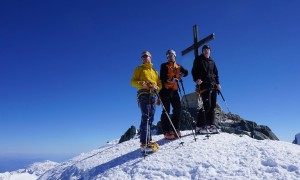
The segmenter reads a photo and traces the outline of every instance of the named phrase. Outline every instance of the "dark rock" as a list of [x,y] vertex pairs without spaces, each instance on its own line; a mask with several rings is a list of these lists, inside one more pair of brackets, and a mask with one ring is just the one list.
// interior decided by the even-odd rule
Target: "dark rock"
[[[238,115],[236,114],[229,113],[225,113],[222,109],[218,103],[215,109],[215,111],[216,123],[217,127],[221,129],[222,132],[232,133],[242,135],[247,135],[254,138],[259,140],[264,139],[279,140],[277,137],[268,126],[256,125],[258,124],[252,121],[246,120],[245,120]],[[191,119],[193,119],[193,121],[197,121],[197,116],[198,110],[202,107],[202,103],[201,98],[199,100],[199,95],[196,93],[191,93],[186,96],[187,99],[189,103]],[[181,123],[182,129],[181,127],[182,130],[191,129],[186,126],[187,125],[183,125],[187,120],[183,118],[185,117],[181,117]],[[187,114],[187,112],[183,112],[183,114]],[[183,102],[182,105],[184,105]]]
[[192,130],[190,129],[195,128],[195,125],[196,123],[193,116],[192,117],[191,113],[186,110],[182,110],[180,117],[180,126],[179,124],[180,130]]
[[122,135],[119,141],[119,143],[122,143],[123,142],[131,139],[134,138],[137,133],[137,130],[135,126],[131,126],[125,133],[126,134]]
[[295,135],[295,138],[292,143],[295,144],[296,144],[300,145],[300,133],[299,133]]
[[253,133],[253,138],[256,139],[260,140],[269,139],[269,137],[262,133],[258,131],[253,130],[255,131]]
[[263,134],[269,138],[269,139],[274,140],[279,140],[277,137],[268,126],[258,125],[260,126],[256,126],[255,129],[255,131],[257,131]]

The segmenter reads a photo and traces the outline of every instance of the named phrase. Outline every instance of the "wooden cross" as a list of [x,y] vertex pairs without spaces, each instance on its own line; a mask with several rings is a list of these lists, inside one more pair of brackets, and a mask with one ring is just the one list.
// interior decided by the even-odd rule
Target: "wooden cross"
[[199,55],[198,50],[198,48],[211,40],[213,40],[215,38],[215,34],[213,33],[210,35],[199,41],[198,40],[198,29],[197,25],[194,25],[193,27],[194,43],[194,44],[189,47],[181,52],[182,56],[193,50],[194,50],[195,58]]

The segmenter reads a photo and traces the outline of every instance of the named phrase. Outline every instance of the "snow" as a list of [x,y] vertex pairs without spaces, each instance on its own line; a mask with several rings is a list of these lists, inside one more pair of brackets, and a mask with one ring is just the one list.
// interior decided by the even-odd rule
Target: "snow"
[[39,177],[33,174],[25,173],[21,173],[23,174],[17,174],[11,175],[9,180],[35,180]]
[[[159,151],[144,158],[140,153],[139,146],[139,139],[134,139],[118,144],[118,140],[114,140],[99,148],[80,155],[60,164],[54,162],[48,161],[40,163],[34,163],[27,168],[11,172],[0,173],[0,180],[7,180],[66,179],[99,179],[103,180],[118,179],[169,179],[173,180],[204,179],[300,179],[300,146],[287,142],[267,140],[257,140],[253,139],[248,136],[240,136],[232,134],[224,133],[213,135],[209,138],[198,135],[195,142],[190,131],[182,131],[183,137],[174,141],[165,140],[162,135],[153,136],[153,139],[158,142],[160,146]],[[179,144],[183,141],[183,145]]]
[[52,169],[58,165],[58,163],[50,161],[45,161],[43,162],[38,162],[31,164],[28,168],[24,169],[20,169],[15,171],[10,172],[0,173],[0,180],[36,180],[40,176],[50,169]]
[[[139,146],[139,139],[134,139],[118,144],[117,141],[110,142],[104,146],[89,152],[80,155],[60,164],[54,168],[48,171],[40,177],[41,180],[46,179],[132,179],[229,179],[300,179],[300,146],[287,142],[267,140],[256,140],[246,136],[240,136],[232,134],[224,133],[213,135],[208,139],[203,136],[197,136],[197,141],[194,141],[190,131],[183,131],[183,138],[171,141],[163,139],[162,135],[152,136],[160,145],[159,151],[144,158],[140,153]],[[184,144],[180,145],[181,140]]]
[[26,171],[27,172],[31,174],[33,174],[33,173],[39,176],[41,175],[50,169],[51,169],[57,166],[58,164],[58,163],[50,161],[45,161],[41,163],[37,162],[39,163],[34,163],[27,168]]

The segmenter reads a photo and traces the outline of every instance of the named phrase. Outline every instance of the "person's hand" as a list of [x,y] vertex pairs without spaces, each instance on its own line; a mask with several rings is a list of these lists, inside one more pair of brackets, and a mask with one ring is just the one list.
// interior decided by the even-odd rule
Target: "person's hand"
[[158,107],[161,103],[161,101],[160,97],[159,97],[156,102],[156,104]]
[[147,86],[147,82],[146,81],[142,81],[141,84],[145,89]]
[[150,89],[153,90],[157,90],[158,88],[159,87],[155,84],[150,84]]
[[173,79],[168,79],[167,82],[174,83],[175,83],[179,80],[176,78],[171,78]]
[[184,78],[185,74],[183,73],[180,74],[180,78],[181,80],[183,76]]
[[199,78],[196,82],[197,85],[200,85],[203,81],[200,79]]
[[221,89],[221,85],[220,84],[216,84],[216,88],[219,92]]

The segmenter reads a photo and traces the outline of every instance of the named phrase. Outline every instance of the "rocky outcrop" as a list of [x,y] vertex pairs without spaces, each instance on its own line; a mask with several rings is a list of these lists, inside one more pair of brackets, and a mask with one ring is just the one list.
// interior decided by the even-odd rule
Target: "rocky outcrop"
[[[139,130],[137,130],[135,126],[132,125],[121,137],[118,143],[123,143],[121,142],[127,141],[131,139],[136,138],[140,135]],[[159,121],[157,125],[152,125],[152,127],[150,127],[152,135],[153,134],[161,134],[162,132],[160,123]]]
[[119,141],[119,143],[121,143],[125,141],[129,140],[135,137],[138,133],[138,132],[135,126],[131,126],[121,137]]
[[[237,114],[225,113],[218,104],[215,110],[216,120],[216,125],[220,128],[222,132],[232,133],[242,135],[247,135],[253,138],[260,140],[266,139],[275,140],[279,140],[277,137],[268,126],[261,125],[257,125],[254,121],[246,120],[242,118]],[[198,110],[202,107],[202,103],[201,99],[197,93],[187,94],[186,98],[188,103],[182,103],[183,109],[181,116],[181,124],[182,130],[192,129],[186,126],[189,116],[192,122],[196,121],[197,115]],[[182,98],[185,100],[185,97]]]
[[[239,115],[230,113],[225,113],[218,104],[215,110],[216,123],[217,127],[221,129],[222,132],[232,133],[240,135],[246,135],[259,140],[267,139],[274,140],[279,140],[269,127],[264,125],[257,125],[257,123],[253,121],[243,119]],[[195,130],[195,126],[197,119],[197,114],[199,110],[202,106],[202,101],[197,93],[191,93],[183,97],[182,104],[182,111],[180,117],[180,130],[191,130],[193,127]],[[160,120],[156,126],[151,127],[152,134],[162,134],[161,124]],[[130,138],[133,134],[128,133],[129,130],[121,137],[120,142],[126,139]],[[126,133],[131,134],[128,137]],[[133,125],[131,128],[135,128]]]
[[292,143],[295,144],[296,144],[300,145],[300,133],[299,133],[295,135],[295,138]]

